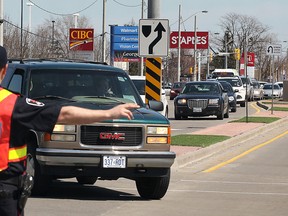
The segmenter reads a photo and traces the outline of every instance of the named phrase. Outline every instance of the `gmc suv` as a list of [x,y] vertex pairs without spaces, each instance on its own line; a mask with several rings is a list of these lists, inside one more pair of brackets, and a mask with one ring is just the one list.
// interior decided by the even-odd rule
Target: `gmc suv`
[[144,105],[134,85],[125,71],[107,65],[94,62],[78,62],[70,60],[32,60],[9,60],[9,66],[5,77],[1,85],[6,88],[24,95],[30,98],[47,103],[60,103],[64,105],[71,105],[93,109],[108,109],[118,104],[133,102],[139,104],[140,108],[133,111],[134,119],[117,119],[86,125],[56,125],[52,134],[31,130],[27,140],[28,147],[27,170],[34,174],[35,180],[33,194],[42,194],[47,192],[49,184],[57,178],[69,178],[76,177],[79,184],[93,184],[98,180],[116,180],[121,177],[127,178],[135,181],[138,192],[141,197],[147,199],[160,199],[165,195],[169,185],[170,177],[170,170],[175,158],[175,153],[170,151],[170,124],[167,118],[156,112],[163,110],[163,103],[156,101],[149,101],[149,105]]

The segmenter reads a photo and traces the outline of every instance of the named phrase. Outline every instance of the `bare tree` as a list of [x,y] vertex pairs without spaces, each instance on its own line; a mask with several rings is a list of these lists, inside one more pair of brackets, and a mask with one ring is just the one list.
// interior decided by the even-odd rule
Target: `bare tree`
[[[233,53],[235,48],[240,48],[242,54],[246,45],[248,52],[254,52],[256,56],[256,60],[255,64],[256,68],[260,69],[260,74],[258,79],[263,79],[267,77],[267,73],[269,70],[269,58],[265,54],[265,49],[268,43],[271,42],[271,36],[269,33],[269,28],[258,21],[255,17],[233,13],[230,13],[224,16],[223,15],[220,25],[222,29],[225,33],[229,34],[229,38],[220,38],[218,41],[218,50],[221,51],[225,50],[225,46],[229,47],[228,48],[228,52]],[[233,60],[233,54],[229,59],[228,65],[235,64],[235,60]]]

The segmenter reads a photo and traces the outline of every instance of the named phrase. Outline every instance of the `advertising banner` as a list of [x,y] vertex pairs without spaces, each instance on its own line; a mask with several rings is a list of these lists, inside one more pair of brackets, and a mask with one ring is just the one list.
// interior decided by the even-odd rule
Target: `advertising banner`
[[[180,48],[183,49],[194,49],[195,45],[195,32],[191,32],[185,31],[184,32],[180,32]],[[197,49],[208,49],[209,39],[209,33],[207,32],[198,31],[200,32],[196,32],[197,38]],[[175,31],[170,34],[170,48],[178,48],[178,37],[179,33]]]

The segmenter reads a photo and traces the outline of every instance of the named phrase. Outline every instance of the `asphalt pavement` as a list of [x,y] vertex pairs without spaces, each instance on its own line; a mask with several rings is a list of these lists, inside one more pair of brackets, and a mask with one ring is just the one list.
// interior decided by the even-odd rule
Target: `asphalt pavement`
[[[210,127],[190,133],[190,134],[209,135],[219,135],[230,136],[231,138],[222,142],[217,143],[205,148],[186,146],[177,146],[171,145],[171,151],[176,152],[176,159],[172,167],[181,167],[186,165],[186,164],[195,162],[211,156],[220,152],[228,148],[234,147],[241,144],[246,142],[252,143],[252,140],[264,134],[273,134],[277,135],[277,131],[280,133],[278,129],[283,127],[283,125],[287,125],[288,121],[288,112],[282,111],[273,111],[270,109],[272,105],[268,105],[261,102],[257,102],[258,107],[260,108],[256,113],[250,116],[277,117],[281,119],[274,122],[268,124],[262,123],[242,122],[244,123],[231,122],[225,123]],[[288,102],[282,102],[278,104],[273,103],[274,107],[279,106],[288,108]]]

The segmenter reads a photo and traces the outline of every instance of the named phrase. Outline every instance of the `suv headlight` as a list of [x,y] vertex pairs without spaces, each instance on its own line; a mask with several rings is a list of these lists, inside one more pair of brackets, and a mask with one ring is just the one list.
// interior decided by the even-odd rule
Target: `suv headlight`
[[171,142],[171,134],[170,127],[166,127],[156,126],[158,127],[153,126],[149,126],[148,128],[147,126],[147,143],[150,144],[170,144]]
[[76,140],[76,135],[74,134],[67,134],[67,132],[70,133],[75,133],[76,131],[76,125],[64,125],[56,124],[53,130],[53,134],[45,133],[44,138],[45,141],[56,141],[71,142],[75,142]]
[[209,99],[209,104],[218,104],[219,98],[215,99]]
[[186,105],[187,103],[187,99],[183,99],[185,98],[177,100],[177,103],[180,105]]
[[56,124],[53,130],[53,132],[76,132],[76,125],[64,125]]

